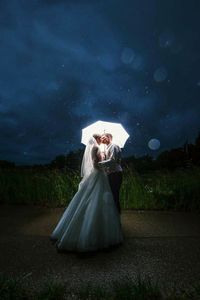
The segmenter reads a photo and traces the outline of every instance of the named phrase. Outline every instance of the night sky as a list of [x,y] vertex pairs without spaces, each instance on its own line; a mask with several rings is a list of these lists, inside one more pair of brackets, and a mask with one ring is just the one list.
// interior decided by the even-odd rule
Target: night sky
[[[13,161],[17,164],[49,163],[55,156],[84,147],[81,143],[81,129],[95,121],[102,120],[122,123],[130,135],[123,151],[124,156],[131,155],[139,156],[147,154],[155,157],[164,150],[182,146],[186,140],[193,143],[200,129],[200,0],[174,0],[87,0],[70,0],[0,0],[0,159]],[[155,150],[151,149],[149,141],[157,138],[161,146]]]

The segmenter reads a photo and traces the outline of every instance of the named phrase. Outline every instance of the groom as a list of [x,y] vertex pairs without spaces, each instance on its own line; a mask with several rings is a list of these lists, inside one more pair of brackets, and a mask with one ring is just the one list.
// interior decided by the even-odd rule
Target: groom
[[107,148],[105,152],[105,160],[100,163],[103,167],[105,167],[108,177],[111,189],[117,209],[118,209],[119,214],[121,214],[121,210],[119,196],[120,189],[122,182],[122,177],[121,156],[121,151],[120,147],[113,143],[112,142],[112,134],[108,133],[101,135],[101,142],[106,145],[107,145]]

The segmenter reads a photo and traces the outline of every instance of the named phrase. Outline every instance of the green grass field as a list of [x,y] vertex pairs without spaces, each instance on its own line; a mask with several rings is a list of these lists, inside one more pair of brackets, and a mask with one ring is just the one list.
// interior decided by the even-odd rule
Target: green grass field
[[[200,210],[200,168],[194,167],[190,169],[178,169],[174,171],[154,171],[140,175],[136,170],[129,169],[125,169],[123,175],[123,181],[120,198],[122,208],[127,209],[164,209],[187,210]],[[13,170],[0,170],[0,203],[17,204],[31,204],[51,207],[62,206],[67,206],[71,199],[78,189],[78,185],[81,179],[78,172],[65,172],[57,170],[45,170],[37,171],[29,169],[21,170],[17,168]]]

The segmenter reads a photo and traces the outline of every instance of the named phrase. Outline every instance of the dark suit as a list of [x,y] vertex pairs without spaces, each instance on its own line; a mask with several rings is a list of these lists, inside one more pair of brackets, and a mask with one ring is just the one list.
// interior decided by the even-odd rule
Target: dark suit
[[114,144],[109,144],[106,153],[106,158],[107,160],[111,160],[113,163],[113,165],[107,168],[107,173],[111,189],[114,199],[116,206],[120,214],[121,214],[121,209],[119,196],[120,192],[120,188],[122,183],[122,176],[121,159],[121,150],[118,146]]
[[121,209],[119,196],[121,184],[122,184],[122,172],[113,172],[109,174],[108,175],[109,183],[111,188],[115,203],[118,210],[121,215]]

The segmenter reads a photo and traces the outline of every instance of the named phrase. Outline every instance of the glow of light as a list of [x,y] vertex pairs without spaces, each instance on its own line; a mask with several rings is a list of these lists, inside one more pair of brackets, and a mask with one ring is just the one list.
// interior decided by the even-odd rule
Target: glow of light
[[106,145],[104,144],[100,144],[99,147],[101,152],[104,152],[106,148]]
[[97,134],[111,133],[113,136],[113,143],[115,143],[121,147],[122,148],[123,148],[125,143],[129,136],[129,135],[120,123],[114,123],[103,121],[98,121],[90,125],[83,129],[82,130],[82,135],[81,142],[86,145],[87,144],[90,137],[92,137],[92,135],[96,133]]
[[148,147],[152,150],[156,150],[160,148],[160,141],[158,139],[155,138],[151,139],[148,143]]

